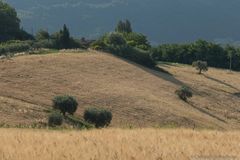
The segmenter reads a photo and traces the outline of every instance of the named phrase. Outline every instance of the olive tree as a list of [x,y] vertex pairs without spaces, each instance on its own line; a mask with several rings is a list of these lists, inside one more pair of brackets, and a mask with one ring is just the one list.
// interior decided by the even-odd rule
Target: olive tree
[[187,99],[192,97],[193,95],[193,94],[190,88],[185,86],[180,86],[182,87],[174,92],[179,96],[179,98],[183,100],[183,101],[187,101]]
[[208,71],[208,65],[206,61],[202,61],[198,60],[199,61],[194,61],[192,64],[192,66],[196,68],[196,70],[200,71],[197,73],[201,74],[203,70],[204,72]]
[[61,113],[65,116],[66,113],[72,114],[73,115],[76,111],[78,106],[78,102],[77,101],[74,97],[66,95],[62,96],[56,96],[53,100],[53,108],[59,110],[60,110]]
[[84,117],[85,121],[86,121],[93,124],[98,128],[105,127],[109,125],[110,125],[112,118],[112,113],[108,110],[105,109],[92,107],[93,108],[90,108],[86,109],[84,113]]

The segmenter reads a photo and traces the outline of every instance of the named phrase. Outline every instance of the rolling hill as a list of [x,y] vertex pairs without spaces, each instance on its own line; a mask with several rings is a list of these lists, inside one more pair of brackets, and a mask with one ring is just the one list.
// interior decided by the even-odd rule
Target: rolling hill
[[[227,129],[240,129],[240,110],[239,106],[240,100],[240,73],[211,68],[210,71],[202,75],[198,75],[192,67],[183,65],[162,63],[158,65],[172,74],[172,75],[160,72],[154,71],[115,57],[106,53],[88,51],[83,53],[67,53],[40,55],[22,56],[0,60],[0,103],[2,107],[0,109],[0,121],[11,125],[20,124],[28,124],[45,121],[47,116],[46,110],[52,106],[52,97],[62,94],[69,94],[77,97],[79,103],[78,116],[82,115],[84,108],[92,106],[109,108],[113,113],[113,122],[111,126],[118,127],[130,127],[128,126],[143,127],[157,126],[164,127],[168,126],[177,127]],[[194,95],[192,99],[187,103],[181,101],[174,93],[182,84],[187,85],[193,89]]]
[[146,34],[153,44],[164,43],[189,42],[200,38],[213,41],[216,40],[221,42],[228,41],[239,41],[240,39],[239,34],[240,22],[238,17],[239,13],[240,2],[237,0],[225,1],[227,0],[151,0],[150,2],[147,0],[85,0],[34,0],[4,0],[17,9],[19,17],[21,18],[23,27],[29,31],[34,33],[41,28],[47,29],[51,32],[59,30],[65,22],[68,25],[73,35],[79,38],[83,36],[93,38],[97,37],[105,32],[108,32],[114,30],[114,26],[118,20],[127,18],[131,20],[136,31]]

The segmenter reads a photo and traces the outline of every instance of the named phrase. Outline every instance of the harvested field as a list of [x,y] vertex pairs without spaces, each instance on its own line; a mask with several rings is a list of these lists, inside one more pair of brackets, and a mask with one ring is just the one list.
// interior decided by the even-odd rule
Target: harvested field
[[[209,72],[199,76],[192,67],[183,65],[163,63],[159,65],[173,75],[167,74],[150,70],[128,62],[105,53],[94,53],[85,51],[87,53],[68,53],[41,55],[23,56],[15,57],[9,60],[5,59],[0,61],[0,121],[8,124],[29,123],[37,121],[42,121],[46,116],[45,110],[51,107],[52,103],[51,101],[54,96],[62,94],[69,94],[77,97],[79,104],[77,115],[82,116],[84,109],[90,106],[109,108],[113,113],[113,122],[111,126],[116,127],[127,127],[131,126],[140,127],[158,126],[163,127],[169,126],[172,127],[204,128],[223,129],[240,129],[240,73],[217,69],[210,68]],[[187,103],[182,101],[173,93],[183,84],[190,86],[194,92],[194,97]]]

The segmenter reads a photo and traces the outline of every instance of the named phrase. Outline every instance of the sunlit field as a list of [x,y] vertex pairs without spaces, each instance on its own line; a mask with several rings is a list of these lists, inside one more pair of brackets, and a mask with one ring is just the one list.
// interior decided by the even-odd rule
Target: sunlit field
[[84,131],[60,131],[38,130],[0,129],[0,159],[4,160],[82,160],[159,160],[164,159],[169,160],[176,159],[183,160],[207,158],[215,158],[236,159],[240,158],[240,132],[199,131],[196,131],[180,129],[174,130],[152,129],[136,129],[132,130],[126,129],[108,129]]
[[[99,52],[88,51],[78,54],[71,53],[25,56],[15,57],[10,60],[4,60],[0,61],[0,88],[5,92],[0,92],[0,121],[10,125],[38,123],[43,121],[47,116],[44,110],[51,108],[53,97],[57,95],[68,94],[76,97],[79,103],[79,107],[75,116],[82,116],[84,109],[93,106],[108,108],[112,111],[114,117],[111,126],[116,127],[124,127],[130,125],[137,127],[147,127],[164,126],[170,124],[179,127],[193,128],[195,126],[198,128],[222,129],[226,130],[239,129],[240,116],[239,107],[240,73],[220,69],[210,68],[208,72],[203,75],[199,75],[195,69],[188,65],[170,64],[159,64],[160,67],[172,74],[170,75],[160,72],[154,72],[140,67],[113,56]],[[186,84],[194,90],[194,97],[187,104],[178,98],[175,92],[182,84]]]

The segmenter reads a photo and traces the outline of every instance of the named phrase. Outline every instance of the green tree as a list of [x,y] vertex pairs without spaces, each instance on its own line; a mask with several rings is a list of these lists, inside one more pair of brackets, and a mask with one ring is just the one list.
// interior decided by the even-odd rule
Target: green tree
[[123,22],[120,20],[117,25],[115,29],[116,32],[120,32],[120,33],[124,31],[124,22]]
[[78,103],[75,97],[70,96],[66,95],[62,96],[58,96],[54,97],[53,102],[53,108],[61,111],[61,113],[65,116],[66,113],[68,113],[72,115],[76,112],[78,105]]
[[116,46],[121,46],[126,44],[126,42],[123,36],[121,36],[123,35],[115,32],[111,33],[110,33],[106,35],[105,40],[106,44]]
[[49,40],[50,38],[50,36],[48,32],[44,30],[42,30],[42,29],[38,31],[36,35],[36,39],[39,40]]
[[208,50],[210,49],[209,45],[210,45],[207,41],[203,40],[199,39],[201,40],[198,40],[191,45],[192,52],[196,52],[194,53],[195,55],[195,59],[200,60],[206,60],[206,53],[207,55],[210,51]]
[[70,33],[69,30],[65,24],[64,23],[63,29],[62,29],[58,32],[54,33],[50,36],[52,40],[53,39],[54,40],[56,44],[56,48],[61,49],[68,49],[72,47],[72,45],[71,47],[73,41],[75,41],[70,37]]
[[200,75],[202,73],[202,71],[206,71],[204,72],[208,71],[208,66],[207,62],[198,60],[198,61],[193,62],[192,66],[196,68],[197,71],[198,69]]
[[20,21],[14,8],[13,8],[9,5],[8,4],[1,1],[0,2],[0,41],[4,41],[10,39],[14,39],[18,33],[20,29]]
[[71,40],[69,30],[66,25],[67,24],[64,24],[63,28],[64,29],[60,31],[60,43],[62,44],[62,48],[68,49],[69,47],[70,49],[70,38]]
[[116,32],[123,33],[131,33],[132,31],[132,29],[131,24],[129,20],[127,20],[124,22],[120,20],[117,25],[115,29]]
[[100,108],[98,108],[92,107],[94,108],[89,108],[85,110],[84,115],[84,120],[95,125],[95,127],[99,128],[104,127],[108,127],[106,126],[110,125],[112,118],[113,117],[111,112],[108,110]]
[[123,33],[123,35],[127,42],[127,44],[133,47],[136,47],[140,49],[147,50],[151,48],[150,43],[148,41],[146,36],[140,33],[130,32],[132,33]]
[[129,20],[126,20],[125,25],[125,30],[127,33],[131,33],[132,32],[132,28],[131,24]]
[[229,69],[232,70],[232,65],[233,59],[235,56],[237,52],[235,48],[233,46],[227,45],[225,49],[226,50],[229,61]]

